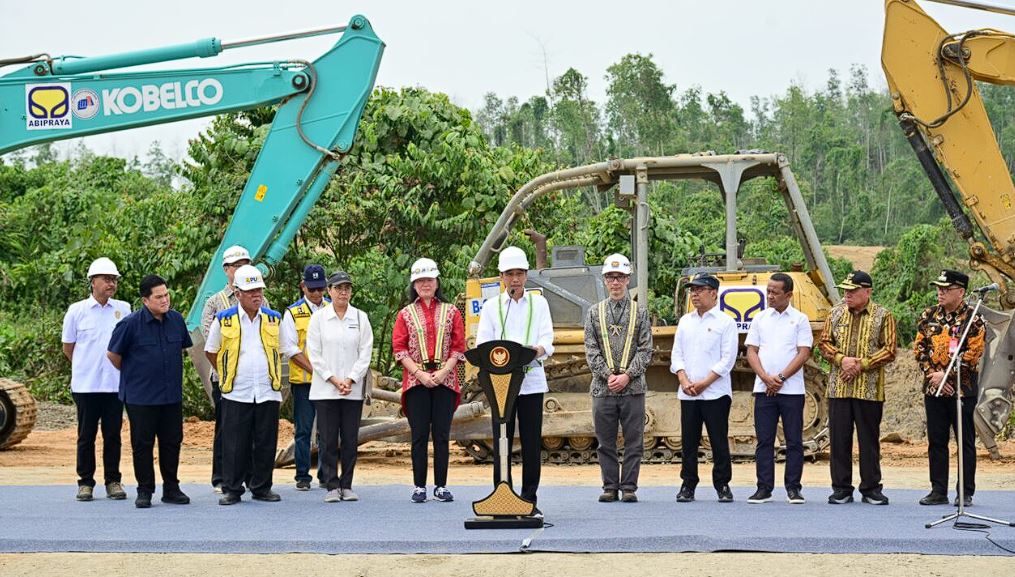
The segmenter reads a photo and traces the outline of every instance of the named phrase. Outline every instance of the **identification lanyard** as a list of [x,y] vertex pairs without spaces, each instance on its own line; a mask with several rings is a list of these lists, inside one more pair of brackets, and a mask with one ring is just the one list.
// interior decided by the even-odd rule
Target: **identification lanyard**
[[[526,327],[525,340],[521,343],[525,345],[530,345],[533,311],[533,301],[531,295],[527,296],[528,306],[527,325]],[[506,313],[504,309],[503,301],[498,294],[498,310],[502,328],[500,337],[502,340],[506,338]],[[507,309],[510,310],[510,302]]]

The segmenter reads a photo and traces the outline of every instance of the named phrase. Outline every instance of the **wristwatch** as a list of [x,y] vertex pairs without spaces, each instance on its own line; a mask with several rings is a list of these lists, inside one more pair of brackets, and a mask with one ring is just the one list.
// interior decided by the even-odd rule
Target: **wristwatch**
[[780,371],[777,376],[780,382],[780,383],[784,383],[787,379],[787,377],[785,377]]

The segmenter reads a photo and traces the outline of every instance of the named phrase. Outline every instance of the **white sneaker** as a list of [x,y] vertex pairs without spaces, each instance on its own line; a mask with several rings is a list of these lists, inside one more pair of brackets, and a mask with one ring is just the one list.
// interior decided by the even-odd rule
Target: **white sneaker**
[[427,491],[425,487],[415,487],[411,496],[411,501],[414,503],[423,503],[427,501]]
[[341,501],[342,498],[340,489],[333,489],[329,490],[324,499],[324,502],[329,503],[335,503]]
[[358,501],[359,499],[358,495],[350,489],[341,489],[341,500],[346,501]]

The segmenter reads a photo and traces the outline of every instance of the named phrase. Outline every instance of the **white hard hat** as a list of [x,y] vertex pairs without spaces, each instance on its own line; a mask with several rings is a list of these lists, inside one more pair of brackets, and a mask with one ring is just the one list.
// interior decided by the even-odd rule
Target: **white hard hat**
[[260,288],[265,288],[265,285],[262,274],[259,269],[251,265],[243,265],[236,270],[234,277],[234,283],[235,288],[245,291]]
[[243,246],[235,245],[226,249],[223,254],[223,265],[232,264],[241,260],[252,260],[248,251]]
[[627,275],[630,275],[632,271],[629,259],[625,256],[617,252],[606,257],[602,269],[602,274],[604,275],[608,273],[619,273]]
[[412,263],[410,281],[411,283],[418,279],[423,278],[435,278],[439,277],[439,270],[436,262],[428,258],[421,258]]
[[90,278],[97,275],[112,275],[117,277],[121,276],[112,260],[106,257],[100,257],[92,262],[89,267],[87,275]]
[[500,253],[498,263],[498,271],[503,272],[515,269],[529,270],[529,264],[525,252],[519,248],[514,246],[510,246],[503,249]]

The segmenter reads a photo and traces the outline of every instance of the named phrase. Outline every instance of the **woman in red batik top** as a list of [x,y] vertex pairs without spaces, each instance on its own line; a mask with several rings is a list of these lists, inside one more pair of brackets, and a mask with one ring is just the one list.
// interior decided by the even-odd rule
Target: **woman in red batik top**
[[426,482],[428,462],[428,439],[432,434],[434,450],[435,499],[446,502],[453,501],[453,495],[447,488],[450,433],[453,414],[460,401],[460,384],[456,369],[457,364],[464,361],[465,342],[464,323],[460,311],[445,300],[441,289],[437,264],[432,259],[420,258],[412,266],[408,290],[409,304],[397,314],[392,340],[395,359],[403,365],[402,404],[410,425],[412,442],[411,451],[414,485],[411,501],[419,504],[427,500]]

